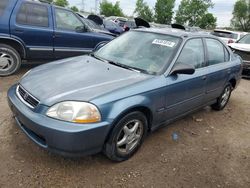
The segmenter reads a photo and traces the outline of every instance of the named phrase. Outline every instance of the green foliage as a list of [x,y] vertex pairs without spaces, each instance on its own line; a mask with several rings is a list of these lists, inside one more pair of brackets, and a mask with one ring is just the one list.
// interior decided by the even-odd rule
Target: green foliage
[[139,17],[149,22],[152,22],[154,18],[153,17],[153,12],[146,3],[142,0],[137,0],[136,5],[136,9],[135,7],[134,13],[136,13],[138,17]]
[[76,6],[72,6],[70,9],[75,12],[79,12],[79,10]]
[[104,15],[108,17],[109,16],[124,16],[124,15],[121,8],[120,7],[119,1],[117,1],[114,5],[110,2],[106,1],[108,0],[103,0],[100,4],[100,14]]
[[204,15],[203,15],[201,19],[199,21],[198,26],[203,29],[213,29],[217,26],[216,25],[217,18],[212,15],[214,14],[208,13]]
[[211,15],[207,15],[208,11],[208,8],[212,8],[213,6],[212,0],[182,0],[177,11],[175,20],[177,21],[175,22],[183,25],[185,24],[191,26],[201,26],[198,24],[201,24],[203,26],[208,24],[201,20],[204,18],[210,22],[210,21],[214,21],[215,22],[211,25],[215,25],[216,23],[216,18],[214,19],[212,19]]
[[166,24],[171,24],[174,11],[173,10],[173,9],[175,5],[175,0],[157,0],[156,4],[155,5],[155,19],[157,23]]
[[69,5],[68,1],[66,0],[54,0],[54,4],[58,6],[65,7]]
[[233,13],[233,17],[231,21],[231,25],[236,29],[249,32],[250,30],[250,0],[239,0],[235,3]]

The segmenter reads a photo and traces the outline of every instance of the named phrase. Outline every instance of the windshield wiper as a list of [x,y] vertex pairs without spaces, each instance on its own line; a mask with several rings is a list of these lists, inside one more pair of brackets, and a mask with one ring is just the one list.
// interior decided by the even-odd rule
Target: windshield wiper
[[102,61],[113,65],[127,69],[133,71],[140,73],[150,74],[149,72],[143,69],[137,68],[138,67],[133,67],[123,64],[109,60],[104,59],[99,57],[100,56],[95,55],[95,53],[90,53],[90,56]]
[[140,73],[141,71],[135,68],[131,67],[130,66],[119,63],[118,62],[110,61],[107,60],[107,62],[113,65],[115,65],[126,69]]

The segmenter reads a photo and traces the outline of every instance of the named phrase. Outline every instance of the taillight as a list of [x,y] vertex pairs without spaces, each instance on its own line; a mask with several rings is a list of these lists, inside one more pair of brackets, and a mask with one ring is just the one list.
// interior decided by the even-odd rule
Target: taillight
[[228,39],[228,44],[233,43],[235,42],[231,39],[229,41]]

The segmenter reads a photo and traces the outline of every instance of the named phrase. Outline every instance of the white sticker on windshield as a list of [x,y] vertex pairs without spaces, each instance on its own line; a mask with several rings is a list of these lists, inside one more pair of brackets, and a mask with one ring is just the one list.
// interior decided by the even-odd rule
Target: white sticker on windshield
[[171,41],[163,40],[159,39],[155,39],[152,43],[153,44],[162,45],[160,46],[165,46],[173,48],[174,47],[176,43]]

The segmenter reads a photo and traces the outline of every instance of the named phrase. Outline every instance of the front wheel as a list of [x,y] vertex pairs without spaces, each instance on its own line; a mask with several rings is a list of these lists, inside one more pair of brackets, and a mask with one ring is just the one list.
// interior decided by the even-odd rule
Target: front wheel
[[115,126],[106,144],[105,145],[104,152],[108,158],[109,158],[114,161],[123,161],[128,159],[138,150],[142,143],[146,135],[148,129],[148,125],[147,120],[144,114],[140,112],[133,112],[128,114],[119,121]]
[[0,76],[8,76],[16,72],[20,67],[21,63],[21,59],[19,54],[15,49],[8,45],[4,44],[0,44]]
[[230,98],[232,90],[232,88],[231,84],[228,84],[224,89],[220,97],[218,98],[216,103],[212,105],[211,104],[212,109],[219,111],[219,110],[223,110],[227,104]]

